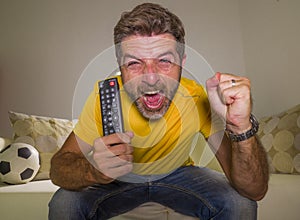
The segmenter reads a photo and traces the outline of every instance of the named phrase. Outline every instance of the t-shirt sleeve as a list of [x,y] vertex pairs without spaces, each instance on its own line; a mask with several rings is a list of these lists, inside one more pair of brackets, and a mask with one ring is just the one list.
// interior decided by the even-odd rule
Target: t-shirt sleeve
[[93,91],[92,91],[87,99],[82,111],[80,115],[77,123],[73,131],[77,136],[90,145],[93,146],[94,140],[97,138],[101,136],[98,129],[99,125],[99,119],[100,118],[96,117],[98,111],[97,107],[97,103],[99,106],[99,99],[98,84],[96,84]]

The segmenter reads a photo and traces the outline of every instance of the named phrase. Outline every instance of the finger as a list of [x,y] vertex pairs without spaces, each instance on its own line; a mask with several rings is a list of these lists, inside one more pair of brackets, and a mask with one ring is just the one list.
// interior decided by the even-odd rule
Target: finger
[[220,71],[219,73],[218,71],[215,75],[215,78],[219,81],[220,81],[221,75]]
[[236,87],[234,88],[228,87],[230,88],[223,89],[222,92],[221,96],[224,104],[227,105],[231,105],[237,98],[239,91],[240,90]]
[[232,87],[228,87],[228,88],[222,90],[222,99],[224,102],[224,104],[228,105],[232,104],[235,100],[243,100],[243,102],[248,102],[248,101],[250,98],[250,89],[248,85],[246,84],[239,84],[237,85]]
[[109,150],[115,155],[118,156],[118,155],[127,154],[132,154],[134,150],[134,149],[131,145],[127,144],[120,144],[122,145],[117,145],[112,147],[111,146]]
[[132,155],[122,155],[120,156],[116,156],[112,158],[107,159],[103,161],[101,161],[102,165],[99,167],[102,167],[102,169],[108,169],[121,166],[127,165],[128,163],[132,163],[133,157]]
[[207,90],[209,90],[215,88],[219,85],[220,75],[221,75],[220,73],[216,73],[215,75],[207,80],[206,83]]
[[131,154],[123,154],[125,155],[120,155],[117,157],[124,161],[126,161],[132,163],[133,161],[133,155]]
[[133,165],[131,164],[126,164],[126,165],[113,168],[114,169],[111,169],[107,175],[114,179],[115,179],[126,174],[127,174],[132,171]]
[[230,81],[232,79],[238,80],[240,77],[241,76],[237,76],[233,74],[229,73],[220,73],[220,76],[219,81],[221,82],[226,81]]
[[98,161],[96,157],[95,159],[97,160],[94,160],[97,168],[98,168],[99,171],[103,172],[108,173],[110,169],[121,166],[124,166],[128,164],[128,163],[132,163],[133,157],[132,155],[120,155],[122,156],[118,156],[107,158],[99,158],[99,160]]
[[[249,85],[250,84],[250,80],[246,77],[238,76],[228,73],[222,73],[220,76],[220,83],[225,83],[229,86],[227,87],[237,86],[239,84],[245,84]],[[235,85],[233,85],[233,82],[235,82]]]
[[[230,80],[228,80],[220,82],[218,88],[219,91],[222,92],[225,90],[233,88],[234,90],[235,89],[240,88],[238,87],[242,85],[242,82],[238,80],[232,79]],[[236,87],[234,88],[232,87]]]
[[133,138],[133,133],[131,132],[127,132],[125,133],[116,133],[106,136],[102,137],[105,144],[106,145],[114,145],[122,143],[130,143],[132,138]]
[[109,160],[112,158],[118,157],[122,155],[132,155],[133,151],[133,147],[131,146],[123,146],[125,145],[121,146],[107,147],[102,150],[97,150],[93,151],[93,157],[94,161],[98,161],[102,162],[108,160]]
[[127,144],[119,144],[121,145],[116,145],[112,147],[106,146],[104,146],[100,149],[95,149],[93,152],[93,160],[102,162],[100,161],[110,160],[111,158],[118,157],[124,155],[132,155],[134,149],[131,145]]
[[101,151],[106,149],[107,147],[119,144],[126,143],[130,144],[132,137],[133,139],[133,133],[131,132],[128,132],[124,133],[117,133],[106,136],[100,137],[95,139],[94,142],[94,150],[97,151]]
[[109,161],[109,166],[107,167],[111,168],[121,166],[127,165],[128,163],[132,163],[133,160],[133,156],[131,155],[119,155],[121,156],[117,156],[113,158]]

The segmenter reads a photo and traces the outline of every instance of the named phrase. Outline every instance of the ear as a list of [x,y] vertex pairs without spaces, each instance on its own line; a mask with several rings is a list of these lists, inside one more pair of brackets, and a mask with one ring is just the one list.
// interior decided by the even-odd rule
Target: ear
[[186,61],[186,54],[184,54],[182,58],[181,65],[182,69],[185,65]]

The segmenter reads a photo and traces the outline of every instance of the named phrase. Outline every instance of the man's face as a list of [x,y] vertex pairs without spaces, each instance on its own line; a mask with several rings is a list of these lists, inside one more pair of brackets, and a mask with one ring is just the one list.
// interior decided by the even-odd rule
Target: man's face
[[120,62],[123,83],[126,91],[130,97],[135,103],[140,112],[145,118],[152,119],[159,119],[166,113],[176,92],[181,75],[181,68],[185,59],[180,60],[177,50],[176,51],[177,43],[171,34],[162,34],[149,37],[133,35],[126,38],[121,42],[122,56]]

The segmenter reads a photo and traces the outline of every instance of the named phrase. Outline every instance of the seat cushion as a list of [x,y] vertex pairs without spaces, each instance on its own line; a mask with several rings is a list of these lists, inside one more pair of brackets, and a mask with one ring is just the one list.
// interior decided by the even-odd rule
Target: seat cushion
[[151,202],[147,202],[132,210],[119,216],[111,218],[110,220],[171,220],[169,219],[176,220],[195,220],[199,218],[184,215],[180,214],[169,208],[157,203]]

